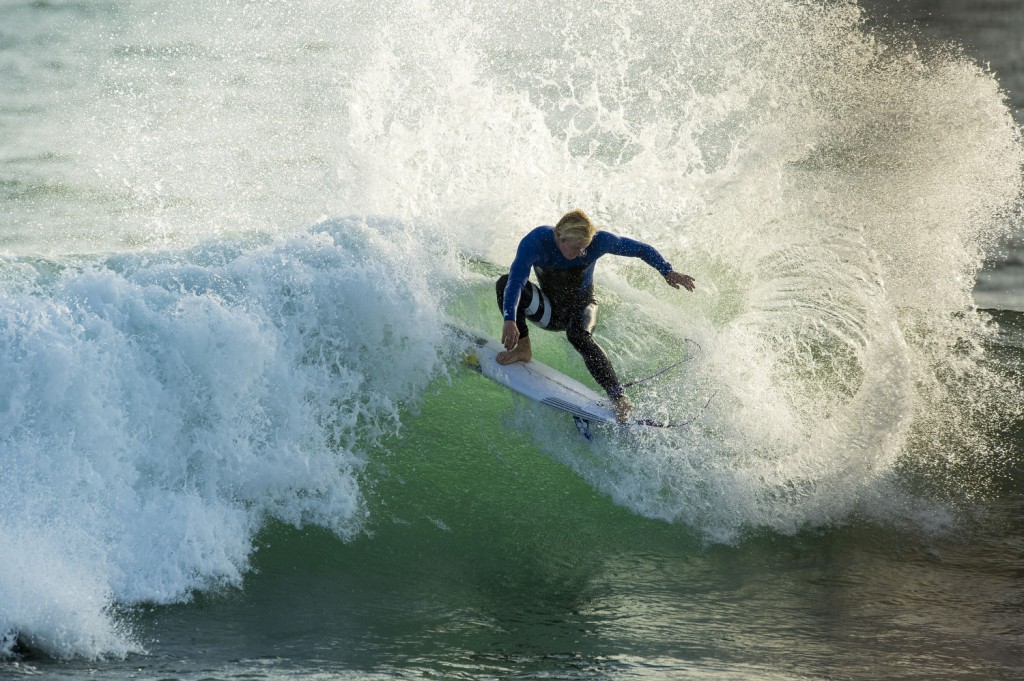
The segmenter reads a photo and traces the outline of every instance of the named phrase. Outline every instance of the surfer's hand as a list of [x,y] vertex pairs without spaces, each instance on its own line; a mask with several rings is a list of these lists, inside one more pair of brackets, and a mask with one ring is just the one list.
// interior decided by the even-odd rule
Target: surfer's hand
[[520,335],[515,321],[505,321],[503,327],[501,340],[504,347],[510,351],[517,345]]
[[695,287],[695,281],[693,277],[673,271],[672,271],[665,275],[665,279],[668,284],[674,288],[678,289],[681,286],[687,290],[692,292]]

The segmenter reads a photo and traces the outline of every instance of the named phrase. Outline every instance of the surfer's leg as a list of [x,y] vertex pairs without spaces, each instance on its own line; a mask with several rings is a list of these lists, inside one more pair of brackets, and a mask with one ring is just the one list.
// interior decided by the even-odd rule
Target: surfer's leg
[[587,368],[598,384],[612,397],[622,393],[622,389],[610,360],[604,350],[594,339],[592,334],[597,320],[597,303],[591,302],[576,313],[571,319],[566,329],[567,338],[576,350],[582,355]]
[[593,338],[593,331],[596,325],[598,308],[597,303],[592,301],[577,312],[571,319],[566,329],[567,339],[582,356],[588,370],[600,386],[604,389],[611,399],[619,421],[626,421],[633,407],[624,393],[615,371],[605,351]]

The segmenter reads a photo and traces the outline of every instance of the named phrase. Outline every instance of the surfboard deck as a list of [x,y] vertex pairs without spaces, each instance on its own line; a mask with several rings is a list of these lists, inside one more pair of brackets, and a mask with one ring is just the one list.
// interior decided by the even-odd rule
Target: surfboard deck
[[535,401],[571,414],[582,435],[590,440],[590,425],[595,422],[623,427],[645,427],[674,428],[684,424],[669,424],[641,418],[632,418],[623,423],[618,422],[609,399],[580,382],[535,359],[525,363],[519,362],[508,365],[498,364],[497,354],[505,349],[499,342],[455,327],[450,328],[468,343],[463,358],[466,365],[489,379]]
[[502,365],[497,362],[497,354],[504,351],[504,347],[496,340],[461,332],[472,344],[466,349],[463,359],[468,366],[490,379],[526,397],[588,420],[607,423],[616,423],[615,415],[606,398],[582,383],[537,360]]

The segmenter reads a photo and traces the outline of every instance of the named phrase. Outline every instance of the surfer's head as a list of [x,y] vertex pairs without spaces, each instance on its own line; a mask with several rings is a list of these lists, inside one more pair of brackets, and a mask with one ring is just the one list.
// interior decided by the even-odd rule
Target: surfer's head
[[589,217],[581,210],[577,209],[564,214],[554,228],[556,235],[565,241],[569,242],[574,241],[584,241],[589,242],[593,237],[596,231],[594,226]]
[[554,228],[556,244],[564,257],[570,260],[577,258],[583,255],[593,238],[595,229],[588,216],[582,210],[578,209],[565,214]]

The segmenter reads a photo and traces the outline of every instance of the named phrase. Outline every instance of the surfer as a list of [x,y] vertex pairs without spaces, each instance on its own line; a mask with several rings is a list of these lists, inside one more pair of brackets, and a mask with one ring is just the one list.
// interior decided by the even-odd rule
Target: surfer
[[[619,422],[625,422],[633,409],[606,353],[592,336],[597,320],[598,307],[593,290],[593,274],[596,261],[605,254],[639,258],[661,273],[670,286],[693,291],[695,286],[693,277],[676,272],[657,250],[645,243],[597,230],[583,210],[574,210],[564,215],[554,227],[540,226],[528,233],[521,241],[509,273],[499,278],[496,284],[497,297],[504,319],[501,341],[507,351],[497,354],[497,361],[504,365],[532,360],[532,351],[526,319],[547,330],[565,331],[568,340],[582,356],[589,372],[610,397]],[[535,272],[540,286],[528,280],[531,267]]]

